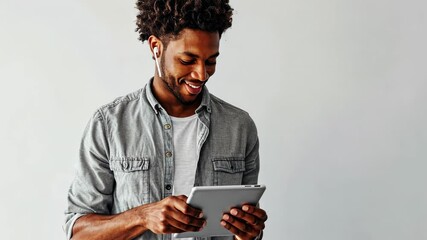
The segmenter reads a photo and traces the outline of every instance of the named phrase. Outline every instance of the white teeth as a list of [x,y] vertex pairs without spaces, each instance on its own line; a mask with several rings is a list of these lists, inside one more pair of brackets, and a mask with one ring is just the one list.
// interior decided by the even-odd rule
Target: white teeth
[[187,83],[187,85],[188,85],[193,88],[197,89],[201,87],[203,85],[197,86]]

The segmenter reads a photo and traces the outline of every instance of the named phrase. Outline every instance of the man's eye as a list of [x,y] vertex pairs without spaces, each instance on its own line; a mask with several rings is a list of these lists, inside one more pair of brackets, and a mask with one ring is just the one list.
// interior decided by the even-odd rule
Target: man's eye
[[180,62],[184,65],[189,65],[193,63],[195,61],[186,61],[181,59]]
[[207,65],[211,66],[216,65],[216,61],[212,62],[207,61],[206,64]]

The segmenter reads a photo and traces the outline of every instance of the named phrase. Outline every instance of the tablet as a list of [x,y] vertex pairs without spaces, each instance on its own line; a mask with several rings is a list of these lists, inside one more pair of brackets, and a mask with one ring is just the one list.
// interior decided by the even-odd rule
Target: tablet
[[227,236],[232,236],[233,234],[223,227],[220,223],[223,213],[229,212],[232,207],[241,207],[244,203],[256,205],[264,192],[266,188],[264,185],[232,185],[228,186],[203,186],[193,187],[191,192],[187,200],[188,204],[203,211],[203,215],[207,222],[206,226],[200,232],[193,232],[175,233],[174,238],[195,237]]

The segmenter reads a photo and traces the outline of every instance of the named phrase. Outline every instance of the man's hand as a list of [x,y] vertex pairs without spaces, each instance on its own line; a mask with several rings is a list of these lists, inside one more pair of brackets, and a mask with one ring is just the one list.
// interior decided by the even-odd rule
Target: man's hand
[[186,203],[187,197],[183,195],[179,196],[170,196],[158,202],[145,205],[140,208],[140,213],[139,215],[143,223],[143,225],[154,233],[159,234],[177,233],[191,231],[200,231],[205,226],[206,222],[203,218],[202,212],[199,209],[193,208]]
[[170,196],[158,202],[142,205],[118,214],[112,215],[88,214],[81,217],[76,221],[73,227],[73,239],[83,239],[122,240],[133,239],[149,230],[157,234],[175,233],[187,231],[200,231],[206,221],[204,220],[200,210],[193,208],[186,204],[187,196]]
[[232,208],[229,213],[224,214],[221,221],[221,225],[233,233],[238,240],[251,240],[256,238],[261,232],[265,226],[264,224],[267,219],[267,215],[265,211],[252,205],[243,205],[241,209],[236,208]]

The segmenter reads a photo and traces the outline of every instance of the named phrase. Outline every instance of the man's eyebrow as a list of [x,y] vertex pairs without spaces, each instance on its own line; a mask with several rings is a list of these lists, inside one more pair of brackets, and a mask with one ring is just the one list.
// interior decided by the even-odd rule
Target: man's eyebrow
[[[181,53],[182,54],[184,54],[190,57],[195,58],[200,58],[200,56],[196,54],[186,51]],[[218,57],[220,53],[218,52],[214,54],[209,57],[208,59],[213,58],[214,58]]]

